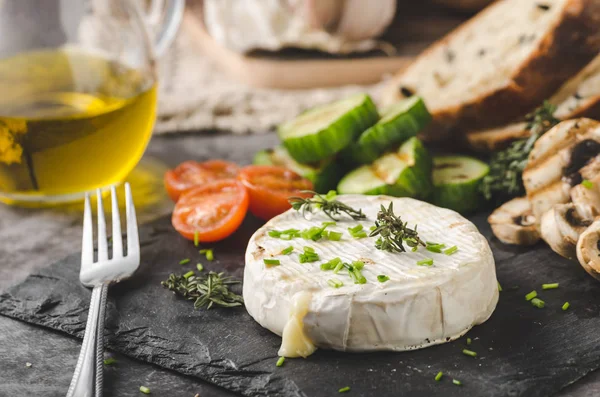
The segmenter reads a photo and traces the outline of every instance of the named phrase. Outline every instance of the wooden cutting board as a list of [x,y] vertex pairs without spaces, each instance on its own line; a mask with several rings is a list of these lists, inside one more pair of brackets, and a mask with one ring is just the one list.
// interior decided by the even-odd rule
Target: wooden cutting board
[[257,52],[250,55],[239,54],[219,44],[209,35],[203,22],[201,2],[190,3],[184,16],[183,29],[187,29],[195,39],[198,50],[210,58],[224,71],[242,83],[256,87],[286,89],[302,89],[337,86],[355,84],[362,85],[371,84],[379,81],[386,75],[398,72],[410,64],[419,53],[433,42],[467,19],[469,15],[455,13],[418,2],[408,2],[401,7],[394,22],[381,39],[396,49],[395,55],[388,55],[378,50],[363,54],[355,54],[348,56],[336,56],[316,51],[295,50],[291,49],[275,53],[267,52]]

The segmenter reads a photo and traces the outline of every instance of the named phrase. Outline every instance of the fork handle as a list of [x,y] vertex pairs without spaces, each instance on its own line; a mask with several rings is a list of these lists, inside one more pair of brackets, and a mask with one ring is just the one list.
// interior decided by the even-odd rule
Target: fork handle
[[96,342],[98,331],[98,327],[102,290],[102,285],[93,288],[87,322],[81,349],[72,380],[66,397],[94,397],[94,392],[96,360]]

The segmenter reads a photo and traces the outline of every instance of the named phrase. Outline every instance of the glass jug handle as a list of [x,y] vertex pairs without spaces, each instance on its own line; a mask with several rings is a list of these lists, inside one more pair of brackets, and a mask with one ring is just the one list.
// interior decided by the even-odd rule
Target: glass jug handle
[[151,0],[146,17],[146,22],[152,29],[155,33],[154,44],[154,52],[156,57],[161,57],[175,38],[184,13],[185,4],[185,0]]

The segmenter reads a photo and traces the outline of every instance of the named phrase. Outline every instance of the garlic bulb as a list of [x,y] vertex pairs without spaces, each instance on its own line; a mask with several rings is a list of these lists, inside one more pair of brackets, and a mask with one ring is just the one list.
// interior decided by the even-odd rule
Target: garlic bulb
[[369,50],[378,47],[379,43],[373,40],[386,29],[393,19],[396,9],[396,0],[379,0],[371,2],[356,0],[204,0],[204,22],[209,33],[217,42],[234,51],[244,53],[257,49],[274,51],[287,47],[316,49],[332,53],[345,53]]

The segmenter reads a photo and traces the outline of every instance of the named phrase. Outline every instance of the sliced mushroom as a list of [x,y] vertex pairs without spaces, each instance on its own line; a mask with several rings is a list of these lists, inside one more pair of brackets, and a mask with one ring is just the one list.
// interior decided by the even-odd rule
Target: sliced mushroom
[[535,144],[529,156],[528,163],[523,173],[523,182],[532,207],[532,213],[540,222],[543,214],[557,204],[570,202],[569,192],[572,187],[581,181],[579,172],[593,158],[600,154],[600,122],[584,118],[561,122],[543,135]]
[[600,220],[596,220],[581,234],[576,247],[577,258],[582,267],[592,276],[600,281]]
[[557,204],[550,210],[543,214],[540,227],[542,237],[550,247],[554,251],[565,258],[572,259],[576,258],[576,244],[582,232],[592,223],[593,219],[587,219],[582,217],[581,208],[571,202],[567,204]]
[[495,236],[501,241],[506,244],[531,245],[539,241],[540,235],[535,225],[536,221],[531,212],[531,206],[529,200],[524,197],[520,197],[509,201],[498,208],[488,217],[488,221]]

